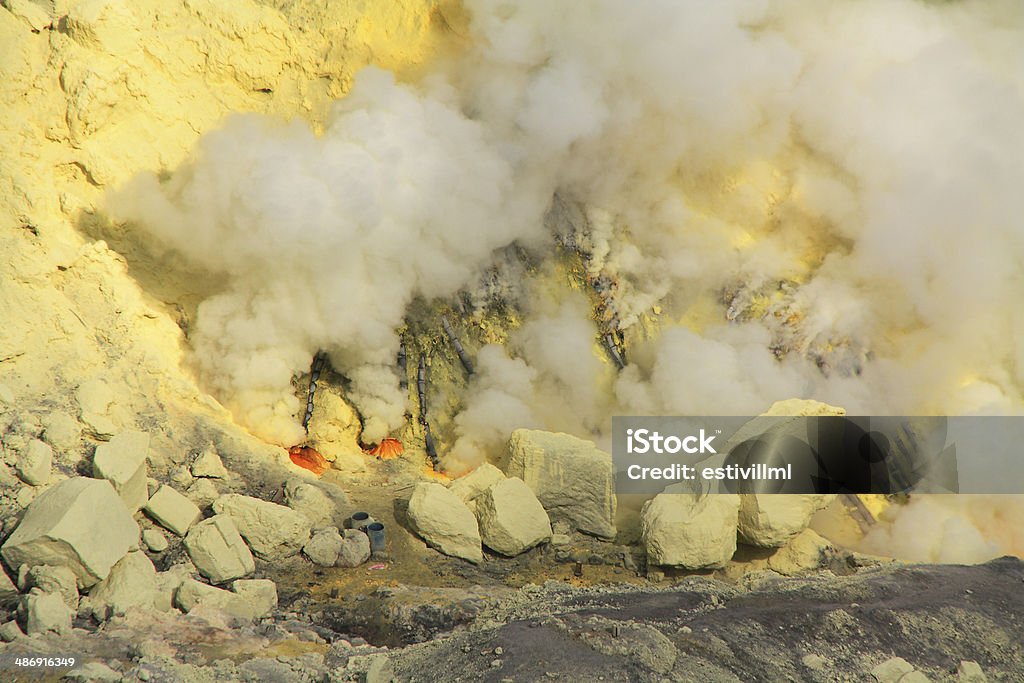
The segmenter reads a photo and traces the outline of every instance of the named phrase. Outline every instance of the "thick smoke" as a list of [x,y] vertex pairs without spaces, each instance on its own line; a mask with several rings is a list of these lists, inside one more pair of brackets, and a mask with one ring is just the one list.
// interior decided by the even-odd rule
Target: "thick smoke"
[[[203,140],[194,160],[165,183],[141,177],[110,201],[116,217],[136,220],[160,240],[227,279],[227,288],[201,306],[192,341],[202,375],[248,426],[284,444],[301,437],[289,382],[321,347],[352,380],[352,399],[367,419],[366,441],[400,425],[405,405],[392,370],[397,329],[413,297],[444,297],[473,282],[493,250],[516,240],[544,247],[543,213],[556,190],[586,205],[593,268],[619,281],[618,324],[628,328],[657,307],[661,331],[631,351],[631,364],[617,376],[594,342],[595,324],[575,293],[548,292],[506,349],[484,348],[460,418],[454,458],[464,466],[490,455],[513,426],[545,426],[603,439],[612,413],[756,413],[780,398],[812,397],[865,414],[1004,413],[1021,411],[1024,376],[1024,281],[1024,195],[1018,188],[1024,167],[1024,9],[1015,2],[818,2],[776,1],[551,3],[469,0],[470,47],[414,85],[397,85],[382,71],[365,71],[318,137],[305,126],[239,116]],[[780,282],[789,283],[786,306],[766,315],[727,320],[716,296],[738,284],[769,299]],[[984,530],[982,516],[959,516],[962,523]]]

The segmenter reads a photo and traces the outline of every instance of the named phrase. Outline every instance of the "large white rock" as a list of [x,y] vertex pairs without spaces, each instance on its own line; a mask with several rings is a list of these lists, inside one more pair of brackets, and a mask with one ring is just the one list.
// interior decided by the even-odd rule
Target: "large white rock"
[[476,514],[483,544],[497,552],[509,556],[515,556],[551,539],[552,531],[547,513],[530,488],[520,478],[506,478],[495,483],[476,498]]
[[202,574],[215,583],[220,583],[245,576],[256,570],[252,554],[240,535],[232,518],[226,515],[216,515],[193,526],[184,539],[184,545],[195,566]]
[[82,600],[80,611],[91,615],[100,620],[106,620],[113,616],[122,615],[131,607],[153,608],[157,594],[157,573],[153,564],[142,551],[129,553],[113,567],[108,577],[92,588],[89,595]]
[[143,506],[148,498],[147,479],[147,460],[149,448],[149,435],[143,432],[131,430],[119,434],[108,442],[96,447],[93,462],[93,473],[96,477],[110,481],[127,506],[133,513]]
[[565,520],[582,532],[603,538],[613,538],[617,532],[614,523],[616,507],[612,458],[592,443],[566,434],[533,430],[519,429],[512,432],[503,469],[509,477],[520,477],[534,492],[553,520]]
[[239,531],[257,557],[267,560],[278,560],[298,554],[309,539],[312,524],[306,516],[288,507],[251,497],[237,494],[225,494],[212,503],[215,513],[231,516]]
[[9,567],[45,564],[70,567],[83,587],[91,586],[107,577],[112,567],[138,542],[139,529],[125,505],[108,481],[79,477],[65,480],[44,491],[29,505],[21,522],[0,550],[0,554]]
[[830,504],[836,498],[835,494],[740,494],[740,507],[738,519],[738,528],[741,540],[748,544],[763,547],[782,547],[807,528],[814,513]]
[[429,546],[445,554],[477,563],[482,561],[481,539],[476,518],[464,502],[442,484],[425,482],[417,484],[410,499],[408,510],[408,518],[413,531],[426,541]]
[[449,485],[449,489],[465,502],[469,503],[490,487],[505,478],[505,474],[499,469],[489,463],[485,463],[467,474],[452,481]]
[[644,505],[641,514],[641,528],[649,563],[690,569],[723,568],[736,551],[737,539],[736,529],[739,506],[739,497],[731,494],[712,494],[701,497],[691,492],[685,484],[677,484],[667,488]]
[[185,535],[189,528],[201,518],[201,512],[199,507],[185,496],[169,486],[163,484],[148,501],[145,508],[147,514],[167,529],[180,536]]
[[19,454],[16,466],[17,475],[27,484],[34,486],[45,484],[50,479],[53,455],[53,450],[47,443],[33,438]]

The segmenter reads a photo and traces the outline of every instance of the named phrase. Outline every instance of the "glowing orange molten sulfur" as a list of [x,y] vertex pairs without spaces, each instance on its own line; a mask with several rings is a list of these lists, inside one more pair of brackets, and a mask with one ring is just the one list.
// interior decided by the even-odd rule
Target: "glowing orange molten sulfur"
[[432,479],[440,483],[447,484],[453,479],[450,476],[442,472],[435,471],[430,465],[425,465],[422,471],[423,475],[427,478]]
[[404,448],[399,439],[389,438],[384,438],[378,445],[369,450],[365,451],[367,454],[377,456],[385,460],[395,458],[403,454]]
[[310,447],[297,445],[289,448],[289,457],[294,464],[310,471],[319,476],[329,469],[330,465],[322,455],[314,449]]

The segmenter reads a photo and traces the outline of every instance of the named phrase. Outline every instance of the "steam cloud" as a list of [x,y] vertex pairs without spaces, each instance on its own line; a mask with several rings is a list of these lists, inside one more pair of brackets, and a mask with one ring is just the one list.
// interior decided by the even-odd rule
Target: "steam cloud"
[[[1010,1],[931,3],[907,0],[808,3],[786,0],[698,2],[566,3],[469,0],[471,48],[415,85],[400,85],[378,69],[365,70],[318,138],[305,126],[240,115],[203,140],[193,161],[164,183],[143,175],[110,199],[112,214],[133,221],[230,284],[200,307],[192,343],[204,379],[255,432],[285,444],[302,438],[289,381],[321,347],[352,380],[351,399],[367,419],[364,439],[371,442],[402,423],[405,405],[393,373],[396,332],[413,297],[445,297],[472,283],[494,250],[515,240],[534,245],[551,244],[542,219],[555,191],[566,192],[587,207],[593,266],[619,281],[619,322],[627,327],[657,304],[662,332],[631,350],[631,364],[618,376],[595,347],[589,308],[571,292],[542,292],[529,320],[505,348],[484,348],[451,457],[462,465],[480,461],[517,425],[567,430],[601,440],[611,413],[758,413],[777,398],[812,397],[864,414],[1010,413],[1022,410],[1024,312],[1018,304],[1024,285],[1024,194],[1018,190],[1024,170],[1024,8]],[[776,359],[768,323],[699,315],[707,295],[742,281],[752,288],[782,281],[798,282],[791,309],[801,314],[799,345],[864,352],[861,373],[826,373],[798,352]],[[984,514],[957,517],[984,537]]]

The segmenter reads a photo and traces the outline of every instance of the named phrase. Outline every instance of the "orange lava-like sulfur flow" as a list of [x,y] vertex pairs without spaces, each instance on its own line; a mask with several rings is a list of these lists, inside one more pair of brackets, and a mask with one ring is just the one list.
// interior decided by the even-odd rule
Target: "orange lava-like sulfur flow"
[[425,477],[436,481],[443,484],[447,484],[452,481],[452,477],[442,472],[435,471],[430,465],[425,465],[423,468],[422,473]]
[[379,457],[386,460],[401,456],[404,452],[404,447],[398,439],[390,438],[384,438],[378,445],[366,451],[367,454]]
[[290,448],[288,452],[292,462],[298,466],[308,470],[319,476],[329,469],[330,466],[328,462],[321,454],[311,447],[298,445]]

